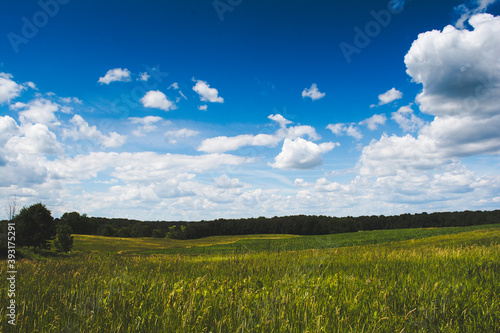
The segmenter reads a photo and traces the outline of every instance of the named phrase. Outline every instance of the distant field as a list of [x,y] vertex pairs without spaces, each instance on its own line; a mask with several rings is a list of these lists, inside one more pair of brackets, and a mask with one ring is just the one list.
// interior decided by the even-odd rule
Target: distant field
[[[293,237],[280,235],[215,237],[189,241],[174,241],[166,239],[123,239],[89,236],[75,236],[76,251],[65,257],[48,257],[43,260],[22,260],[18,262],[17,297],[18,325],[10,331],[3,319],[0,323],[1,332],[241,332],[498,332],[500,315],[500,225],[461,228],[388,230],[336,235]],[[3,305],[0,309],[0,317],[5,319],[6,309]],[[6,265],[1,265],[0,274],[6,276]]]
[[300,237],[293,235],[277,235],[270,234],[266,235],[249,235],[227,236],[215,236],[190,240],[180,240],[165,238],[125,238],[83,235],[74,235],[74,246],[73,251],[82,252],[98,252],[121,253],[134,253],[152,250],[165,249],[174,249],[194,247],[204,247],[216,245],[221,245],[234,243],[243,240],[255,239],[256,240],[263,240],[290,239]]
[[463,227],[433,228],[419,229],[403,229],[368,231],[351,233],[314,236],[278,235],[249,235],[227,236],[216,236],[190,240],[183,240],[148,238],[123,238],[96,236],[74,235],[75,246],[73,250],[85,252],[93,251],[115,253],[171,254],[201,254],[239,252],[282,251],[291,251],[311,249],[334,248],[340,247],[387,243],[413,239],[419,239],[441,235],[454,234],[481,229],[500,228],[500,224],[486,225]]

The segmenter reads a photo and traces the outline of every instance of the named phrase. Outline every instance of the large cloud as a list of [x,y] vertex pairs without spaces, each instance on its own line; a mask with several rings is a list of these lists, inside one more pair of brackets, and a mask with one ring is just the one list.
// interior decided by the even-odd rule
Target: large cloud
[[499,113],[500,97],[500,62],[498,56],[500,52],[500,17],[495,17],[489,14],[476,14],[469,21],[474,30],[459,30],[451,26],[447,26],[441,31],[434,30],[419,35],[417,40],[413,43],[405,58],[408,73],[414,81],[423,85],[423,91],[416,97],[422,111],[437,116],[448,116],[469,114],[473,115],[478,114],[483,115]]
[[407,72],[415,82],[422,84],[423,89],[416,99],[421,111],[435,116],[434,120],[426,125],[413,116],[409,107],[400,110],[392,116],[405,130],[410,131],[420,128],[417,138],[407,134],[403,137],[391,136],[384,136],[363,149],[359,165],[362,174],[375,176],[393,174],[399,169],[431,169],[465,156],[500,153],[500,75],[500,18],[487,14],[476,14],[469,21],[474,30],[458,30],[452,26],[447,26],[441,31],[434,30],[419,35],[405,57]]

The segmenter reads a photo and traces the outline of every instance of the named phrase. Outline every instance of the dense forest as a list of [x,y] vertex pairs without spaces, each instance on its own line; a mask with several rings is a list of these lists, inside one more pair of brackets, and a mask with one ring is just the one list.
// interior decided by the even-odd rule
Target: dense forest
[[113,219],[97,217],[89,217],[85,214],[81,215],[76,212],[65,213],[58,219],[53,220],[57,224],[66,224],[70,226],[73,234],[81,234],[123,237],[169,237],[179,239],[189,239],[220,235],[267,234],[281,234],[314,235],[363,231],[389,229],[464,226],[500,223],[500,210],[493,211],[476,211],[406,214],[394,216],[372,216],[346,217],[310,216],[302,215],[267,218],[263,217],[243,219],[220,219],[211,221],[189,222],[142,221],[125,219]]

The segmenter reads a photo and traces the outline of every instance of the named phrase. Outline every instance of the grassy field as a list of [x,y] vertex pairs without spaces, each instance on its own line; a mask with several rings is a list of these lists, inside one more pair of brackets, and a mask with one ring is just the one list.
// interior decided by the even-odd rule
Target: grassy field
[[[500,225],[468,228],[416,229],[363,232],[350,234],[300,237],[281,235],[212,237],[200,240],[178,241],[163,239],[122,239],[86,236],[75,236],[75,251],[68,256],[46,257],[42,260],[22,260],[18,262],[17,293],[16,297],[18,322],[14,330],[6,326],[6,306],[0,307],[0,332],[401,332],[499,332],[500,322]],[[6,275],[4,264],[0,269],[1,274]],[[3,287],[1,299],[7,299]]]
[[74,245],[73,252],[89,252],[112,253],[124,254],[127,253],[138,253],[146,251],[152,251],[172,249],[172,253],[177,253],[183,249],[188,249],[194,247],[202,248],[214,246],[214,245],[223,246],[227,244],[233,244],[242,240],[270,240],[298,238],[300,236],[290,235],[250,235],[228,236],[215,236],[198,239],[188,240],[180,240],[165,238],[124,238],[82,235],[74,235]]

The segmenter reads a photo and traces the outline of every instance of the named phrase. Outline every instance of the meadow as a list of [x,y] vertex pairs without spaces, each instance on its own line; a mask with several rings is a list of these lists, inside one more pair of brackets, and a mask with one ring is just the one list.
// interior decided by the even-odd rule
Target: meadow
[[[70,255],[25,252],[26,258],[17,263],[18,275],[16,300],[18,320],[14,329],[4,322],[6,307],[0,307],[1,332],[407,332],[500,332],[500,224],[476,227],[390,230],[319,236],[261,235],[208,237],[203,239],[182,241],[165,239],[126,239],[75,235],[75,248]],[[5,277],[7,268],[2,266],[0,272]],[[7,299],[2,287],[2,299]]]

